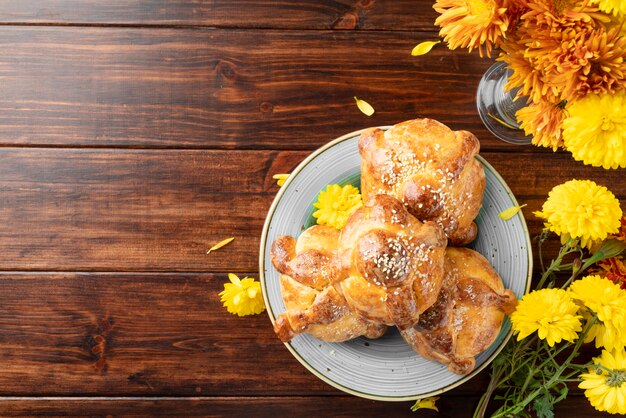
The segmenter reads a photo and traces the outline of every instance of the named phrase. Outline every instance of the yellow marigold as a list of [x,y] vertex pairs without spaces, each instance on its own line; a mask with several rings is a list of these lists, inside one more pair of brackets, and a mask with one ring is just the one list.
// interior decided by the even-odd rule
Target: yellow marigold
[[596,4],[600,10],[607,13],[611,13],[615,15],[621,14],[622,15],[626,15],[626,2],[623,0],[590,0],[591,3]]
[[578,337],[577,332],[581,331],[581,316],[577,314],[578,307],[564,289],[542,289],[523,296],[516,309],[510,316],[514,332],[518,334],[518,341],[537,331],[540,339],[545,339],[550,346],[563,340],[572,341]]
[[541,211],[536,211],[535,215],[545,220],[545,227],[560,236],[563,243],[571,238],[580,239],[582,247],[590,247],[594,242],[604,239],[610,234],[618,231],[622,214],[619,202],[615,197],[606,187],[600,186],[589,180],[571,180],[553,188],[549,193],[549,197],[543,205]]
[[589,369],[589,372],[579,375],[583,381],[579,384],[579,388],[585,389],[585,394],[593,407],[600,411],[605,411],[612,414],[626,414],[626,351],[622,348],[611,352],[604,350],[600,357],[594,358],[595,367]]
[[314,207],[319,209],[312,214],[317,220],[317,224],[326,224],[334,227],[340,229],[344,227],[349,216],[362,206],[362,201],[359,189],[351,185],[341,186],[337,184],[330,184],[323,190],[318,194],[318,201],[314,203]]
[[260,282],[256,281],[252,278],[247,277],[240,279],[235,274],[229,273],[228,275],[230,282],[224,284],[224,290],[219,293],[221,300],[229,313],[236,314],[239,316],[243,316],[262,313],[265,309],[264,303],[261,291]]
[[599,322],[595,324],[586,337],[586,343],[595,339],[597,347],[604,347],[609,350],[623,347],[626,343],[626,333],[621,332],[626,326],[626,292],[617,285],[609,280],[596,275],[592,275],[575,281],[569,286],[569,291],[573,299],[580,301],[586,309],[595,313]]
[[468,48],[470,52],[476,47],[479,51],[480,57],[485,51],[487,56],[491,56],[492,48],[498,46],[505,35],[510,23],[510,17],[507,13],[506,0],[437,0],[433,7],[440,15],[434,23],[440,27],[440,34],[448,44],[450,49],[463,48]]
[[626,168],[626,92],[622,91],[613,95],[590,95],[574,102],[568,108],[569,115],[563,120],[563,136],[565,148],[570,151],[575,159],[596,167],[602,167],[606,169]]
[[561,125],[565,115],[563,102],[556,104],[544,101],[539,101],[521,109],[515,114],[520,123],[520,127],[524,130],[526,135],[533,135],[532,142],[534,145],[551,148],[555,151],[562,145],[562,132]]

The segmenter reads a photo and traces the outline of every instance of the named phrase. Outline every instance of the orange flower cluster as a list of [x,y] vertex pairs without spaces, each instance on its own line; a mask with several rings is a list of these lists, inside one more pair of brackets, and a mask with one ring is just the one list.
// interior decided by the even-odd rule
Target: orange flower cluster
[[[568,106],[574,102],[589,95],[612,95],[626,87],[626,15],[622,15],[619,0],[436,0],[434,7],[440,14],[435,23],[440,26],[440,34],[452,49],[459,48],[478,49],[480,54],[490,56],[496,48],[500,49],[498,60],[505,61],[512,72],[507,85],[509,89],[519,88],[517,96],[528,96],[529,106],[519,111],[517,117],[526,134],[533,135],[535,145],[553,148],[565,147],[562,124],[568,113]],[[609,167],[622,166],[622,157],[616,162],[593,161],[592,157],[587,163]],[[623,140],[626,147],[626,139],[618,136],[618,140]]]

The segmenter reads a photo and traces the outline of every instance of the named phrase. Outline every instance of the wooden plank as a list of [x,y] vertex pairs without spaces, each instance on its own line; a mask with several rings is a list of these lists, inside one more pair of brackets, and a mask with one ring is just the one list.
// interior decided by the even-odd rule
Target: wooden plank
[[[227,279],[226,274],[37,273],[18,273],[0,272],[0,351],[2,396],[261,396],[338,395],[342,393],[324,383],[300,365],[274,334],[271,324],[265,313],[243,318],[228,314],[222,306],[218,295]],[[450,392],[450,396],[479,395],[487,384],[488,371],[484,371],[469,382]],[[3,407],[0,398],[0,416]]]
[[[162,396],[337,395],[341,393],[320,380],[301,366],[274,334],[270,321],[265,313],[244,318],[228,314],[219,301],[218,293],[227,281],[226,274],[100,274],[48,273],[34,274],[0,273],[0,359],[2,366],[0,381],[3,396]],[[478,393],[486,383],[484,374],[456,390],[456,394]]]
[[[289,172],[306,156],[306,152],[177,150],[142,150],[26,149],[0,148],[0,270],[125,271],[257,271],[259,238],[266,213],[278,189],[272,178],[272,174]],[[626,186],[619,171],[608,171],[586,167],[562,153],[548,156],[542,154],[484,153],[485,157],[499,170],[521,202],[529,205],[524,209],[532,235],[540,233],[543,224],[531,214],[538,209],[552,187],[572,177],[594,179],[607,186],[622,198],[626,197]],[[233,243],[208,257],[205,253],[209,246],[230,236],[237,237]],[[520,177],[519,167],[534,167]]]
[[[70,399],[54,400],[18,400],[0,401],[0,413],[8,417],[30,415],[91,417],[96,416],[150,417],[155,416],[216,417],[238,417],[250,414],[255,417],[263,418],[304,416],[302,414],[313,416],[342,418],[347,417],[413,416],[410,410],[411,402],[389,403],[372,401],[353,397],[339,397],[330,399],[322,397],[295,397],[283,398],[279,397],[245,398],[230,398],[150,399],[81,400],[75,401]],[[477,398],[450,398],[444,397],[437,402],[442,414],[437,414],[433,411],[421,410],[419,416],[426,418],[459,418],[468,416],[473,404],[477,402]]]
[[[98,416],[149,417],[157,416],[214,417],[239,417],[253,413],[255,417],[268,418],[306,415],[326,417],[379,417],[383,416],[406,417],[417,416],[410,411],[411,402],[389,403],[372,401],[353,397],[340,397],[330,398],[308,396],[308,397],[199,398],[113,399],[84,399],[74,400],[70,398],[54,399],[20,399],[0,400],[0,413],[7,417],[30,415],[89,417]],[[470,417],[478,401],[478,397],[461,397],[444,394],[437,402],[440,413],[429,410],[420,410],[418,416],[425,418],[461,418]],[[555,411],[556,417],[583,418],[603,417],[607,415],[592,408],[583,396],[570,395],[566,401],[557,404]]]
[[[284,31],[54,27],[4,27],[0,28],[0,77],[0,145],[19,145],[279,149],[311,150],[343,134],[370,126],[391,124],[415,117],[432,117],[459,129],[469,129],[481,139],[484,149],[516,149],[490,135],[482,125],[475,108],[475,90],[481,76],[491,62],[462,51],[452,52],[439,45],[428,56],[412,57],[410,52],[414,44],[434,36],[421,32]],[[358,111],[353,96],[368,100],[377,110],[370,119]]]
[[105,2],[90,0],[22,0],[0,3],[0,20],[5,23],[103,24],[132,25],[198,25],[216,27],[233,28],[333,29],[386,30],[434,30],[433,24],[436,14],[432,8],[433,0],[338,0],[330,2],[322,2],[315,0],[286,0],[269,2],[260,0],[206,0],[193,2],[182,0],[112,0]]

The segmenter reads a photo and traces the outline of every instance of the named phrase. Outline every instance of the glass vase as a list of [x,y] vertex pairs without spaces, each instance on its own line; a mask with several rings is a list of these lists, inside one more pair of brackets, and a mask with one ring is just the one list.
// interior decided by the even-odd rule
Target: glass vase
[[521,145],[530,144],[533,136],[527,136],[520,127],[515,116],[516,112],[527,105],[526,97],[516,98],[518,89],[507,91],[505,86],[511,73],[504,62],[496,62],[487,70],[481,79],[477,92],[477,106],[479,115],[483,123],[491,133],[501,140],[512,144]]

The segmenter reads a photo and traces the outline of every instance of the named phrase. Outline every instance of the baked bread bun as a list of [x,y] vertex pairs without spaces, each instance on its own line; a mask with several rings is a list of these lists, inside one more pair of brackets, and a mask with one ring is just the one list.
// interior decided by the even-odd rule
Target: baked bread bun
[[505,314],[511,313],[517,305],[517,298],[511,290],[505,290],[499,275],[484,257],[475,251],[465,248],[447,248],[445,256],[445,277],[436,303],[420,316],[420,320],[416,326],[401,332],[405,340],[416,352],[424,357],[448,365],[448,369],[458,374],[466,374],[472,371],[475,365],[475,356],[488,348],[495,340],[500,331]]
[[398,124],[384,132],[376,127],[362,132],[359,141],[359,150],[362,157],[361,174],[361,192],[365,202],[379,194],[386,194],[394,197],[403,202],[410,213],[422,221],[432,220],[443,228],[451,245],[463,245],[472,241],[477,235],[477,226],[473,221],[481,208],[485,183],[484,170],[474,157],[479,152],[479,140],[468,131],[453,131],[441,123],[431,119],[415,119]]
[[316,225],[303,232],[297,240],[289,236],[281,236],[273,244],[270,252],[272,263],[279,272],[282,297],[287,310],[276,318],[274,329],[279,338],[284,342],[291,340],[295,335],[306,332],[323,341],[334,342],[346,341],[362,335],[372,338],[380,337],[386,330],[386,326],[365,319],[352,310],[337,287],[341,277],[341,270],[336,262],[337,245],[340,231],[330,226]]
[[349,305],[364,317],[374,322],[389,325],[395,325],[400,329],[406,329],[416,324],[421,314],[437,300],[443,277],[443,258],[447,240],[442,229],[433,222],[423,223],[408,213],[401,202],[390,196],[376,195],[371,198],[369,202],[352,214],[341,232],[338,249],[344,278],[340,283],[342,291]]

